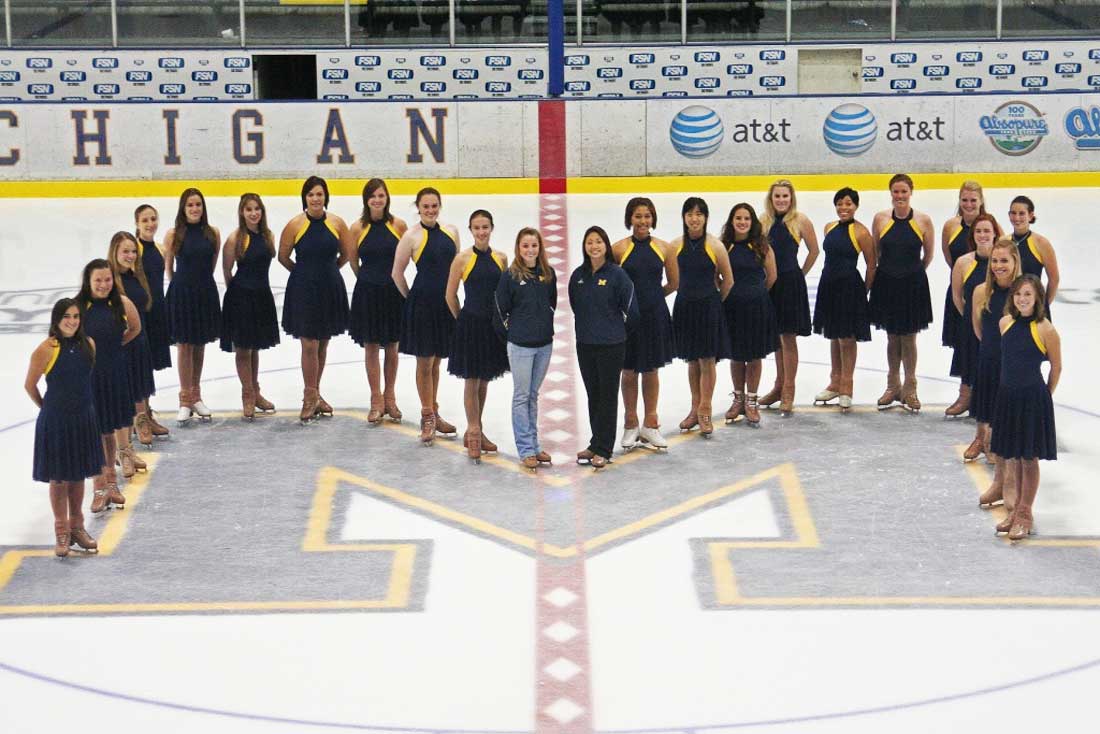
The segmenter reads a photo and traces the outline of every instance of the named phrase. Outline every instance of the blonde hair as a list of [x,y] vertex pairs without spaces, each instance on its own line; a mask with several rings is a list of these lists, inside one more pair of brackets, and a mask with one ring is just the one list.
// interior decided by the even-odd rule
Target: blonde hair
[[792,182],[786,179],[778,179],[769,188],[764,205],[764,212],[760,219],[765,234],[769,233],[777,218],[777,214],[772,199],[772,194],[776,188],[784,187],[789,189],[791,197],[790,206],[782,218],[783,222],[794,241],[798,242],[800,238],[800,233],[798,225],[797,199],[795,189]]
[[[959,194],[960,199],[964,192],[969,191],[977,193],[980,200],[980,205],[979,214],[986,214],[983,188],[979,182],[971,180],[966,180],[960,185]],[[961,204],[957,209],[956,216],[962,216]]]
[[[125,231],[118,231],[112,238],[110,242],[107,260],[110,266],[118,291],[124,295],[126,295],[122,277],[122,267],[118,257],[119,249],[124,241],[129,241],[133,243],[140,256],[140,245],[135,235]],[[131,270],[140,285],[146,294],[145,311],[149,311],[152,306],[151,290],[139,258],[135,263]]]
[[[1008,251],[1014,263],[1012,278],[1013,282],[1020,277],[1022,270],[1021,259],[1018,246],[1011,237],[1001,237],[994,242],[990,257],[991,261],[995,250],[1002,249]],[[985,286],[986,300],[982,308],[982,312],[990,312],[989,305],[995,286],[995,278],[992,267],[987,267]]]
[[533,227],[524,227],[518,231],[515,241],[514,259],[509,268],[509,272],[516,281],[521,281],[535,278],[535,270],[526,266],[520,254],[520,241],[527,236],[534,236],[539,244],[538,265],[546,277],[552,273],[541,232]]

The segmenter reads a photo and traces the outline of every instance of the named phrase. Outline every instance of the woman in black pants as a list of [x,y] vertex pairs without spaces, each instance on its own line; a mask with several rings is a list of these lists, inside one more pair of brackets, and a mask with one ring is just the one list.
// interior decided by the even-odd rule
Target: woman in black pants
[[611,245],[607,233],[599,226],[591,226],[585,233],[583,243],[584,263],[572,272],[568,289],[571,308],[574,313],[577,357],[588,400],[588,409],[592,435],[588,448],[577,454],[578,463],[589,463],[596,469],[603,468],[611,457],[617,426],[618,388],[625,357],[627,330],[633,328],[639,317],[639,309],[634,293],[633,282],[622,268],[610,261]]

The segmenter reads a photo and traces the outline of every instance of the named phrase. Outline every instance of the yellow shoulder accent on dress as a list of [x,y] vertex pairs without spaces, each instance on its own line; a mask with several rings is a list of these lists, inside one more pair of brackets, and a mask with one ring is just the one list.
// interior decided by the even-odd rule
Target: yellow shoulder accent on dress
[[681,241],[676,250],[675,256],[679,256],[682,251],[684,247],[684,243],[682,239]]
[[493,261],[503,273],[504,269],[505,271],[506,265],[505,260],[502,256],[497,253],[490,250],[492,257]]
[[915,219],[910,219],[909,222],[910,227],[918,236],[923,241],[923,233],[916,223]]
[[955,240],[958,236],[963,230],[962,224],[958,224],[955,228],[950,235],[948,239],[949,246],[954,243]]
[[824,230],[824,234],[827,235],[836,227],[841,223],[837,220],[826,225]]
[[463,271],[461,278],[463,282],[465,281],[476,265],[478,257],[478,253],[475,249],[471,254]]
[[52,347],[50,358],[46,366],[43,374],[48,374],[54,366],[60,355],[60,344]]
[[438,229],[444,234],[450,238],[456,245],[457,243],[455,235],[448,229],[444,226],[440,225]]
[[649,243],[650,247],[661,261],[663,263],[665,260],[665,255],[663,249],[659,246],[651,239]]
[[1008,324],[1001,332],[1002,336],[1008,332],[1016,322],[1017,321],[1013,318]]
[[356,243],[357,245],[361,245],[364,240],[367,236],[370,230],[372,225],[369,223],[364,226],[362,231]]
[[970,275],[975,271],[978,265],[976,258],[970,265],[967,269],[964,275],[964,282],[969,279]]
[[848,229],[849,237],[855,251],[858,254],[862,252],[862,249],[859,243],[854,227],[849,225]]
[[634,250],[635,244],[633,238],[628,245],[619,263],[621,268],[625,263]]
[[138,259],[143,258],[144,246],[140,239],[140,237],[136,237],[137,241],[137,247]]
[[1041,253],[1034,241],[1032,235],[1029,235],[1026,241],[1027,247],[1035,258],[1041,265],[1044,264]]
[[244,236],[243,242],[241,244],[241,252],[242,258],[245,253],[246,254],[251,242],[251,234],[246,232]]
[[338,231],[334,224],[326,217],[324,221],[325,226],[339,241],[340,236]]
[[310,225],[310,221],[307,215],[304,219],[302,224],[297,232],[294,237],[294,245],[297,245],[300,240],[304,235],[308,229]]
[[428,230],[422,228],[422,234],[420,242],[412,256],[413,261],[417,263],[427,244],[429,235]]
[[892,228],[895,222],[895,221],[892,217],[890,220],[884,227],[879,234],[880,239],[886,235]]
[[709,239],[704,239],[704,251],[712,262],[712,263],[716,265],[716,255],[710,245]]
[[386,227],[396,238],[400,239],[400,235],[392,222],[387,222]]
[[1037,323],[1033,321],[1030,324],[1030,331],[1032,339],[1041,353],[1045,355],[1047,354],[1047,350],[1039,332]]

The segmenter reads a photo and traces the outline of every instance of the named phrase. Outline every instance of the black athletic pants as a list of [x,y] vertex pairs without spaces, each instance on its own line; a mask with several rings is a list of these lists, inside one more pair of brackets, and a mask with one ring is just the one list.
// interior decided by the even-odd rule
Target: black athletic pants
[[588,449],[594,453],[605,458],[611,458],[616,435],[620,380],[625,358],[625,342],[617,344],[599,345],[577,344],[577,357],[588,400],[588,411],[592,435]]

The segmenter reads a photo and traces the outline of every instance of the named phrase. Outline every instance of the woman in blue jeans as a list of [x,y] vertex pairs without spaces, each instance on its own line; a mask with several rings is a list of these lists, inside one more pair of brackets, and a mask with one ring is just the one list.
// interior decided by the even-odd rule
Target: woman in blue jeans
[[513,379],[512,422],[518,454],[524,467],[534,470],[541,464],[551,464],[551,456],[539,447],[537,431],[537,409],[538,391],[549,367],[554,329],[553,321],[557,298],[556,273],[549,264],[541,235],[538,230],[528,227],[520,230],[516,236],[514,259],[510,266],[501,276],[495,295],[497,327],[506,336],[508,356]]

